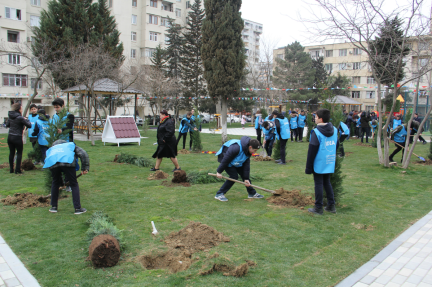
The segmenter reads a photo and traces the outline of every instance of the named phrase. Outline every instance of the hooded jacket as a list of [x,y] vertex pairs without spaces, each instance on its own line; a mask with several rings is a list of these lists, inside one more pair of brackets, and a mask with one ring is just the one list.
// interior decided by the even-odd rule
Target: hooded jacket
[[25,119],[19,112],[15,111],[9,111],[8,116],[8,122],[6,123],[6,127],[10,128],[8,133],[9,135],[18,136],[22,136],[23,134],[24,127],[31,128],[32,126],[30,121]]
[[[319,149],[320,142],[319,142],[318,138],[313,130],[311,132],[311,137],[309,145],[307,160],[305,174],[309,174],[313,173],[314,169],[314,162]],[[329,137],[333,136],[334,132],[334,128],[331,122],[322,125],[321,124],[317,125],[317,128],[324,136]],[[339,144],[339,138],[336,146],[336,150],[338,150]]]
[[369,128],[369,122],[371,121],[371,117],[366,115],[367,114],[363,112],[361,115],[360,122],[361,127],[364,128]]
[[252,156],[249,152],[249,143],[251,138],[244,135],[241,139],[241,148],[238,144],[233,144],[229,147],[224,147],[222,153],[218,157],[218,161],[220,164],[217,170],[218,173],[222,173],[228,166],[238,155],[240,151],[240,147],[248,158],[243,164],[243,174],[242,176],[243,180],[249,180],[250,174],[250,157]]
[[[77,146],[75,146],[75,151],[74,149],[75,155],[75,159],[78,158],[81,160],[81,170],[84,171],[86,170],[89,171],[90,165],[89,157],[85,150]],[[57,163],[48,169],[52,169],[58,167],[75,167],[76,165],[76,161],[74,160],[71,164],[67,163]],[[63,140],[58,140],[53,143],[53,147],[54,146],[59,144],[68,143],[67,141]]]
[[[38,125],[36,123],[34,130],[32,134],[33,137],[37,137],[39,133],[40,130]],[[45,115],[45,118],[40,115],[39,114],[38,120],[45,121],[49,121],[50,117],[49,115]]]

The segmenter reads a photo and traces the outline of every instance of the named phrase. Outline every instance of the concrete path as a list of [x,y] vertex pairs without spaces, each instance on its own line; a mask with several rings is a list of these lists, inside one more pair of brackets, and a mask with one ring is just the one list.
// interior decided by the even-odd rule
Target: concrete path
[[[229,128],[229,125],[227,129],[227,134],[230,135],[249,136],[256,136],[256,132],[255,128],[249,127],[244,129],[240,128]],[[221,134],[222,132],[221,130],[217,131],[206,129],[202,129],[202,133],[206,133]],[[305,126],[304,132],[304,136],[308,135],[307,134],[307,129]]]
[[416,286],[423,287],[432,287],[432,211],[417,222],[398,237],[368,262],[362,266],[335,287],[368,287],[412,287]]
[[0,235],[0,287],[41,287],[37,281],[29,271],[25,267],[23,264],[6,243]]

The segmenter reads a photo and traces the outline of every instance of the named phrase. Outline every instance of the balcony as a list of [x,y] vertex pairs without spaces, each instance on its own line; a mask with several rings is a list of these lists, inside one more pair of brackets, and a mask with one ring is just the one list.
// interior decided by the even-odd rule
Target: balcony
[[164,1],[166,0],[162,1],[161,10],[169,12],[174,12],[173,4],[168,1]]

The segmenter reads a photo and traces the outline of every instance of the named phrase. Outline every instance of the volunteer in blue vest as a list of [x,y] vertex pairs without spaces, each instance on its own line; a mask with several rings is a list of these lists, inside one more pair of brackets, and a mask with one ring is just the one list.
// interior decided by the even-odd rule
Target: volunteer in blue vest
[[75,210],[74,214],[81,214],[86,212],[87,210],[81,207],[80,198],[80,192],[76,174],[79,169],[78,158],[81,160],[81,174],[85,175],[88,173],[90,166],[89,156],[83,149],[77,146],[72,142],[67,142],[64,140],[58,140],[53,143],[53,145],[47,152],[47,156],[43,168],[49,168],[52,175],[51,198],[51,206],[50,212],[54,213],[58,212],[58,203],[59,189],[63,181],[62,178],[62,173],[66,175],[66,180],[72,188],[72,197]]
[[338,146],[338,131],[330,122],[330,111],[326,109],[321,109],[317,111],[315,119],[317,126],[311,133],[308,153],[305,174],[313,174],[315,187],[315,204],[313,208],[309,208],[308,211],[315,214],[322,215],[323,213],[323,190],[324,188],[327,196],[327,205],[324,209],[329,212],[336,213],[334,195],[330,180],[330,176],[334,173],[335,169],[336,153]]
[[48,149],[48,143],[47,138],[49,138],[49,136],[46,131],[48,129],[49,125],[49,115],[46,115],[45,109],[41,109],[38,111],[39,117],[36,123],[32,136],[36,136],[38,141],[42,156],[42,162],[44,162],[46,157],[46,153]]
[[[186,138],[189,130],[190,130],[192,134],[192,130],[197,131],[197,129],[191,119],[192,115],[192,113],[190,112],[188,112],[185,117],[181,120],[179,130],[179,135],[177,139],[177,146],[182,136],[183,138],[183,149],[185,149],[186,142]],[[192,150],[192,136],[190,136],[190,150]]]
[[344,157],[345,155],[345,153],[343,143],[345,140],[345,139],[349,138],[350,133],[350,129],[349,128],[345,123],[341,121],[340,124],[338,131],[339,133],[339,147],[340,157]]
[[[217,177],[222,179],[222,172],[226,171],[230,178],[237,180],[239,175],[245,183],[248,194],[248,198],[255,199],[263,198],[265,197],[257,193],[255,189],[251,187],[250,174],[250,158],[252,154],[256,153],[260,146],[258,140],[244,136],[239,140],[231,140],[225,143],[217,153],[219,165],[217,169]],[[229,200],[224,196],[230,189],[233,186],[234,182],[227,180],[222,186],[216,194],[215,199],[224,202]]]
[[272,153],[273,145],[276,137],[275,134],[275,123],[272,121],[266,121],[262,124],[264,135],[264,149],[266,150],[268,158],[269,157],[271,157]]
[[290,116],[289,123],[291,131],[291,142],[293,142],[293,137],[295,137],[295,141],[298,142],[298,136],[297,131],[298,125],[297,120],[298,120],[297,116],[297,112],[293,110]]
[[[60,129],[58,131],[59,134],[66,130],[70,130],[69,135],[67,136],[62,137],[62,139],[67,140],[65,141],[73,142],[73,137],[74,119],[75,121],[74,115],[68,112],[64,118],[64,119],[68,119],[65,125]],[[64,104],[64,100],[60,98],[56,98],[52,103],[53,106],[56,113],[52,118],[53,123],[59,121],[59,114],[62,110],[66,108]]]
[[258,142],[259,141],[261,147],[262,145],[262,134],[263,130],[262,129],[262,125],[263,121],[262,116],[260,112],[257,112],[255,116],[255,126],[257,137]]
[[28,133],[30,141],[32,144],[33,149],[38,139],[37,140],[37,136],[33,136],[32,134],[33,134],[36,123],[39,117],[38,113],[38,109],[36,105],[35,104],[31,104],[30,107],[30,114],[28,118],[31,123],[32,127],[28,129]]
[[302,109],[299,116],[298,114],[298,119],[297,123],[298,123],[297,133],[299,136],[299,142],[303,142],[303,137],[304,129],[306,122],[306,117],[304,109],[303,111]]
[[373,140],[377,129],[377,124],[378,124],[377,120],[373,119],[369,122],[370,126],[372,135],[372,138]]
[[395,145],[396,149],[393,152],[389,157],[389,162],[394,162],[393,157],[402,150],[402,153],[401,164],[403,159],[404,151],[405,144],[407,133],[406,124],[401,124],[396,127],[396,128],[391,130],[391,138],[395,143],[396,141]]
[[402,118],[401,114],[396,114],[395,117],[392,122],[392,129],[396,129],[399,125],[402,125]]
[[280,144],[280,159],[275,161],[275,163],[283,165],[287,164],[286,163],[286,146],[287,142],[290,137],[290,126],[287,118],[281,113],[280,113],[276,110],[274,110],[272,114],[275,123],[276,139],[279,140]]

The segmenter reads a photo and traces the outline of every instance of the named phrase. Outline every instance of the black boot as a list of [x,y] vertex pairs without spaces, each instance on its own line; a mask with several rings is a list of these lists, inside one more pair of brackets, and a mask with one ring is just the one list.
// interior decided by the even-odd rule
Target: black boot
[[321,208],[319,208],[315,205],[313,208],[309,208],[308,211],[315,214],[319,215],[323,215],[323,210],[322,206]]
[[391,156],[389,158],[389,162],[395,162]]
[[329,212],[337,214],[336,213],[336,209],[334,203],[333,205],[327,206],[323,209],[328,212]]

